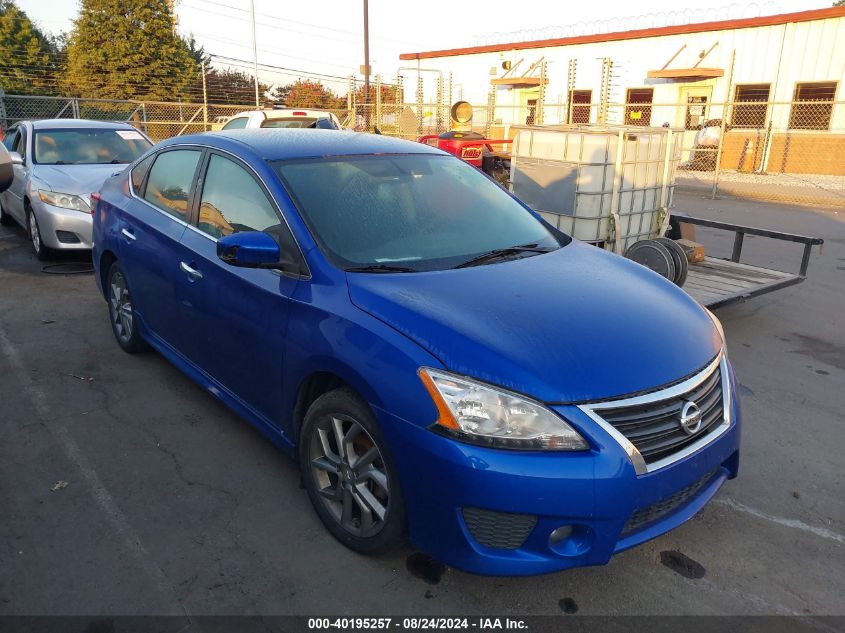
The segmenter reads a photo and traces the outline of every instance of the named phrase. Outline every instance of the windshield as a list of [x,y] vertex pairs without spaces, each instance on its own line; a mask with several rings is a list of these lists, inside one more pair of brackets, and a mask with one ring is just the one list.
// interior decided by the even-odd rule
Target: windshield
[[129,164],[151,147],[151,143],[136,130],[94,129],[56,129],[54,130],[36,130],[34,138],[34,159],[36,163],[56,165],[73,164]]
[[453,268],[494,250],[526,245],[534,247],[534,251],[557,249],[567,238],[559,239],[514,199],[475,168],[456,158],[436,155],[410,154],[406,155],[355,156],[275,162],[275,166],[324,253],[340,268],[382,267],[384,272],[393,267],[417,271]]

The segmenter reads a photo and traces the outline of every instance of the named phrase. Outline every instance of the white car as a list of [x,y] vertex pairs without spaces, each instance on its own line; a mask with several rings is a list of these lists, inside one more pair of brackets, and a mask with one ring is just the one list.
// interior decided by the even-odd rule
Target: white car
[[320,110],[298,109],[289,109],[270,109],[246,111],[237,114],[228,119],[221,129],[226,130],[236,129],[269,128],[308,128],[341,129],[341,125],[337,117],[332,112]]

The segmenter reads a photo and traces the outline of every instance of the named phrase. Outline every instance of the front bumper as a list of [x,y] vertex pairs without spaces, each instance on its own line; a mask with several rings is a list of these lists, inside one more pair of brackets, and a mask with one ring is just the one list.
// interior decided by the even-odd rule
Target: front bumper
[[[686,522],[710,500],[725,480],[737,476],[739,460],[740,414],[731,372],[731,427],[705,447],[664,468],[638,476],[624,448],[576,406],[564,406],[555,408],[592,443],[591,451],[567,453],[531,453],[491,449],[458,442],[375,409],[394,454],[405,499],[410,543],[434,558],[462,570],[485,575],[535,575],[581,566],[606,564],[614,554],[654,538]],[[527,529],[527,535],[516,548],[488,547],[479,542],[479,529],[504,528],[506,536]],[[549,540],[552,531],[570,525],[570,536],[554,544]]]
[[37,198],[32,201],[32,208],[37,220],[43,244],[51,249],[64,250],[92,249],[92,218],[91,214],[50,205]]

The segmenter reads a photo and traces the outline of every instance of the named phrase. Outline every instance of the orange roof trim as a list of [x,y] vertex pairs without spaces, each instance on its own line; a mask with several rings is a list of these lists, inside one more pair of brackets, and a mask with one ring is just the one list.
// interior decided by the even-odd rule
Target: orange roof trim
[[779,25],[783,24],[845,17],[845,6],[841,6],[783,14],[682,25],[676,25],[609,33],[585,35],[562,38],[529,41],[412,53],[404,53],[400,55],[400,60],[417,60],[509,51],[623,40],[629,40],[663,36]]

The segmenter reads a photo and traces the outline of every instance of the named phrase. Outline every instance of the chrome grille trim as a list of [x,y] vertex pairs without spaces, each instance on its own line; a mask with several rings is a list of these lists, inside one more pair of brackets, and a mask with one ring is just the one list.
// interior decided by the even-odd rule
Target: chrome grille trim
[[[719,437],[727,431],[731,423],[731,402],[730,383],[726,358],[723,351],[702,370],[690,378],[664,389],[634,397],[579,405],[578,408],[611,436],[628,454],[637,475],[641,475],[659,470],[676,462],[699,450]],[[720,370],[722,393],[722,420],[706,434],[677,452],[648,464],[634,444],[621,432],[599,415],[602,410],[641,406],[683,396],[705,382],[716,370]]]

